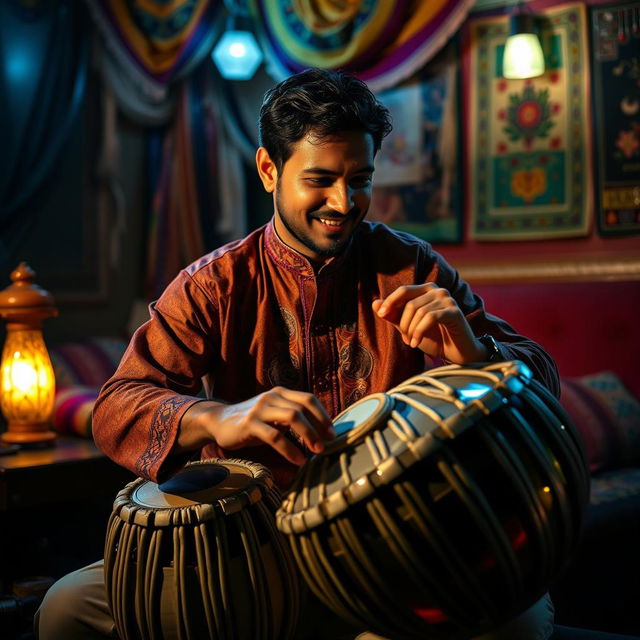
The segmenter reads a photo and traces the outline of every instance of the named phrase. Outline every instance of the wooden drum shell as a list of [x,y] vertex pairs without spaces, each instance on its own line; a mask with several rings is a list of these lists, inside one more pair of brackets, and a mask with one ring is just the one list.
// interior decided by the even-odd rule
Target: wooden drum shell
[[240,470],[250,478],[242,480],[243,487],[211,502],[199,502],[198,493],[183,494],[191,504],[168,508],[154,508],[136,501],[140,492],[151,491],[164,496],[154,483],[140,479],[131,482],[118,494],[110,517],[105,545],[105,580],[108,598],[119,636],[124,640],[190,639],[279,640],[292,637],[296,626],[299,603],[299,578],[289,548],[275,525],[274,514],[280,503],[280,496],[267,469],[258,464],[237,460],[208,460],[188,464],[184,469],[189,472],[199,471],[199,465],[216,465],[225,469]]

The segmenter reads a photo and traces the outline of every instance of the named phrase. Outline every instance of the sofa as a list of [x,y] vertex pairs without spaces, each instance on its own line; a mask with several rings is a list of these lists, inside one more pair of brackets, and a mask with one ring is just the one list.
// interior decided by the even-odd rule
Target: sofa
[[580,545],[551,590],[556,610],[556,621],[561,624],[640,636],[640,613],[638,607],[640,592],[640,396],[640,337],[637,320],[640,309],[640,281],[586,281],[575,282],[475,285],[474,290],[484,299],[487,309],[511,323],[521,332],[542,344],[556,361],[561,378],[561,402],[583,438],[591,473],[591,495]]
[[[567,568],[551,587],[558,624],[636,635],[640,635],[640,617],[636,603],[640,594],[640,376],[636,364],[640,351],[636,321],[640,295],[640,282],[602,282],[510,285],[478,285],[473,288],[484,298],[487,309],[510,322],[522,333],[540,342],[556,359],[561,377],[561,403],[582,436],[591,472],[591,497],[580,545],[572,558],[567,558]],[[126,347],[126,339],[103,337],[53,346],[51,352],[58,387],[54,423],[60,433],[91,438],[91,411],[100,386],[113,372]]]

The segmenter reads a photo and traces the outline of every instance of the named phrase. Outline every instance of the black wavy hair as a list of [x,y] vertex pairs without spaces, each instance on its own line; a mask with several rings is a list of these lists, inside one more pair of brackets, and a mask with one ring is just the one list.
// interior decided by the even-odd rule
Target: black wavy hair
[[362,131],[372,135],[375,153],[379,150],[383,139],[392,129],[391,118],[388,111],[376,98],[364,82],[344,72],[310,68],[286,79],[266,92],[260,111],[259,122],[259,144],[265,147],[279,172],[293,152],[293,145],[311,132],[316,138],[321,139],[344,131]]

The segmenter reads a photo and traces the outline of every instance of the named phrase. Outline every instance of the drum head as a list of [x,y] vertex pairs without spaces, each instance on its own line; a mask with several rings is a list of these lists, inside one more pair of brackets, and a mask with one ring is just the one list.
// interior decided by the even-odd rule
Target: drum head
[[187,466],[165,482],[159,485],[146,480],[134,488],[131,497],[132,502],[142,507],[154,508],[181,507],[204,503],[214,503],[246,489],[254,480],[254,476],[249,467],[228,462],[205,462]]
[[325,451],[335,451],[342,448],[346,445],[352,443],[363,436],[374,427],[382,425],[395,405],[393,398],[383,393],[374,393],[358,401],[342,412],[334,419],[333,424],[336,435],[336,440],[326,443]]

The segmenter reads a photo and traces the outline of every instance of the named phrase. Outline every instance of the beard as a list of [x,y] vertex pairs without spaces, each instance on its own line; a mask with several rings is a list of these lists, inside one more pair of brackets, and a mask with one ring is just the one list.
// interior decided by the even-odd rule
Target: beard
[[[325,242],[321,246],[312,236],[311,231],[301,225],[296,224],[295,220],[295,216],[289,213],[284,205],[281,190],[277,189],[275,198],[276,206],[280,219],[288,232],[313,253],[323,258],[330,258],[339,255],[349,243],[351,239],[352,233],[343,237],[330,238],[325,238]],[[320,210],[307,214],[307,216],[315,219],[324,218],[336,218],[335,214],[330,212],[324,212]],[[353,219],[360,218],[360,211],[354,208],[346,217]]]

